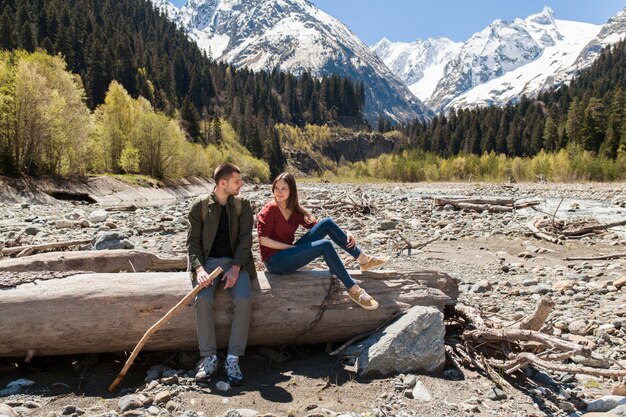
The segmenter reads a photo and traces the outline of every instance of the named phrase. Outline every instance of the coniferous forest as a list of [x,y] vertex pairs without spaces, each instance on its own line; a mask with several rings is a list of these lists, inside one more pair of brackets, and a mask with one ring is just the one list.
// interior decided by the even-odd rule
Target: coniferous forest
[[[282,159],[273,128],[275,122],[296,125],[332,123],[343,117],[362,119],[361,113],[364,102],[363,85],[344,77],[332,76],[316,79],[305,73],[298,77],[277,70],[256,73],[246,69],[238,69],[208,57],[147,0],[1,0],[0,5],[0,49],[34,51],[43,50],[52,55],[60,54],[67,64],[67,71],[80,75],[89,108],[93,110],[103,103],[111,82],[116,80],[132,98],[143,97],[157,110],[171,117],[178,111],[185,132],[191,142],[206,144],[218,142],[219,134],[201,127],[215,125],[214,120],[223,118],[234,128],[244,145],[254,157],[268,159],[280,171]],[[13,171],[24,172],[25,167],[13,166]]]
[[626,40],[611,47],[606,47],[592,66],[579,74],[570,84],[541,94],[535,100],[522,96],[518,103],[502,107],[492,106],[487,108],[454,110],[436,117],[428,123],[417,122],[398,128],[410,138],[410,147],[446,157],[462,154],[479,154],[493,152],[511,157],[533,157],[541,151],[554,152],[572,145],[608,158],[616,158],[619,153],[626,152],[626,121],[624,117],[626,101]]
[[[329,141],[333,131],[322,127],[352,120],[353,125],[368,127],[363,121],[364,92],[362,83],[335,75],[316,79],[306,72],[297,77],[277,70],[257,72],[215,61],[204,53],[147,0],[0,0],[0,174],[32,174],[137,173],[159,177],[209,174],[205,167],[226,159],[246,166],[258,180],[269,179],[285,168],[284,145],[304,153],[318,152],[315,143]],[[559,180],[591,179],[600,180],[623,179],[626,165],[626,40],[605,49],[593,65],[580,73],[568,84],[543,92],[536,98],[522,97],[507,106],[453,110],[429,120],[395,125],[388,119],[379,116],[378,130],[402,144],[398,153],[355,164],[318,164],[333,175],[410,181],[465,178],[502,179],[510,176],[531,180],[536,173],[548,178],[556,172],[567,172]]]

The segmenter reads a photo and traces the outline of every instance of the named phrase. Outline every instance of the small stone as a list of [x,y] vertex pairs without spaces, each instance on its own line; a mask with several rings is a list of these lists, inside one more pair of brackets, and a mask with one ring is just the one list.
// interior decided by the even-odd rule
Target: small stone
[[109,212],[105,210],[93,210],[89,216],[89,221],[93,222],[94,223],[101,223],[105,221],[109,218]]
[[125,412],[120,416],[125,417],[144,417],[145,415],[144,411],[142,410],[134,409],[136,410],[130,410]]
[[227,383],[223,381],[219,381],[216,385],[216,388],[220,391],[221,391],[225,392],[230,390],[231,388],[230,384]]
[[548,374],[542,371],[538,371],[531,377],[535,380],[544,384],[549,385],[556,385],[556,383],[552,377]]
[[613,281],[612,285],[619,289],[620,288],[625,285],[626,285],[626,276],[619,278],[614,281]]
[[77,409],[76,407],[72,405],[67,405],[69,406],[64,407],[62,411],[62,415],[71,415],[75,413]]
[[612,393],[613,395],[622,396],[626,396],[626,382],[623,382],[613,388]]
[[406,388],[411,389],[416,385],[417,381],[417,377],[415,375],[409,374],[411,375],[407,375],[403,380],[403,383]]
[[587,322],[584,320],[576,320],[572,322],[568,324],[568,326],[570,333],[583,336],[587,334]]
[[388,221],[382,221],[380,224],[380,229],[383,230],[391,230],[396,228],[396,222],[387,220]]
[[432,400],[432,397],[430,393],[426,387],[424,386],[423,382],[418,380],[413,388],[412,392],[412,396],[415,400],[423,402],[428,402]]
[[229,410],[224,413],[224,417],[255,417],[259,415],[258,411],[250,409],[237,409],[233,410]]
[[57,229],[61,229],[70,228],[74,227],[74,222],[70,220],[62,219],[56,221],[55,226]]
[[178,408],[178,404],[175,402],[171,400],[167,402],[165,407],[168,411],[172,412],[176,410]]
[[34,226],[30,226],[24,229],[24,233],[28,235],[34,236],[41,232],[42,230],[41,228]]
[[476,293],[483,293],[491,290],[493,288],[492,287],[491,283],[487,280],[480,280],[473,285],[470,291]]
[[559,401],[558,405],[560,409],[568,413],[572,413],[576,411],[576,409],[574,405],[570,402],[566,401]]
[[485,396],[489,399],[493,401],[498,401],[503,400],[507,398],[507,394],[503,391],[500,389],[496,387],[492,387],[492,388],[488,390],[485,394]]
[[154,403],[156,404],[160,404],[168,402],[171,398],[171,394],[170,391],[165,390],[160,392],[155,395],[154,399]]
[[141,401],[137,398],[137,396],[130,394],[132,395],[127,395],[121,398],[118,402],[118,406],[121,412],[123,413],[129,410],[135,409],[141,407],[142,405]]
[[172,375],[174,376],[166,377],[162,378],[160,382],[164,385],[174,385],[178,383],[179,381],[179,379],[177,375]]
[[556,321],[553,326],[555,326],[553,327],[560,330],[564,330],[567,329],[567,324],[565,321],[559,320],[560,321]]
[[558,281],[552,285],[552,290],[556,292],[560,292],[573,289],[576,284],[576,281],[572,280],[560,280],[562,281]]
[[525,251],[520,253],[517,256],[521,258],[528,259],[532,258],[535,256],[529,252]]

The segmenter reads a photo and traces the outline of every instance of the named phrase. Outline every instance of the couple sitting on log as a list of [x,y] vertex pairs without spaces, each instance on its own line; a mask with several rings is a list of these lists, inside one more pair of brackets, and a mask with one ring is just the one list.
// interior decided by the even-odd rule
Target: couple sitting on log
[[[217,347],[214,321],[213,302],[218,280],[224,283],[224,288],[229,290],[232,298],[234,310],[225,369],[231,385],[239,385],[244,381],[237,359],[245,353],[251,314],[251,294],[250,277],[256,277],[252,248],[253,213],[249,201],[238,196],[243,183],[240,169],[233,164],[223,163],[214,171],[215,188],[209,196],[198,200],[192,205],[189,214],[190,227],[187,239],[187,248],[194,286],[199,285],[205,288],[196,296],[195,307],[199,348],[202,359],[197,369],[196,381],[207,381],[218,371]],[[277,274],[289,274],[322,255],[332,274],[340,279],[348,290],[349,298],[363,308],[374,311],[379,304],[352,279],[327,236],[340,247],[357,259],[362,272],[382,265],[387,261],[366,255],[357,245],[354,237],[350,232],[342,230],[331,218],[318,221],[299,205],[295,178],[292,174],[282,173],[273,181],[272,190],[274,198],[263,207],[257,217],[258,231],[261,258],[269,272]],[[226,272],[217,280],[212,280],[208,274],[219,266]],[[309,230],[295,242],[295,232],[300,225]]]

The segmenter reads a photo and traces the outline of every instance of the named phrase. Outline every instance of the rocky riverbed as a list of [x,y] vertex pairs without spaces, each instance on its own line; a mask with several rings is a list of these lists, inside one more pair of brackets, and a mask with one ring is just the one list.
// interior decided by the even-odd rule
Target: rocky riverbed
[[[546,219],[615,221],[626,219],[626,187],[622,184],[335,184],[303,181],[300,185],[302,204],[319,217],[332,216],[340,225],[352,231],[360,245],[370,253],[390,256],[392,269],[437,269],[460,279],[460,302],[476,307],[492,323],[521,320],[532,312],[540,298],[547,295],[556,303],[542,331],[593,349],[593,359],[573,358],[576,365],[618,369],[626,368],[626,229],[622,226],[556,244],[535,238],[526,223],[541,216]],[[147,355],[133,367],[126,390],[116,397],[105,390],[119,369],[119,357],[107,355],[35,360],[31,365],[1,361],[0,400],[20,415],[161,415],[166,416],[255,415],[331,416],[336,415],[410,415],[576,416],[592,411],[626,415],[626,388],[622,382],[568,372],[547,372],[527,367],[514,391],[500,392],[487,377],[467,369],[462,376],[448,369],[441,375],[400,375],[387,378],[359,380],[319,346],[274,349],[251,347],[241,364],[248,381],[242,388],[219,387],[219,381],[202,388],[191,381],[194,353]],[[82,201],[48,201],[45,205],[24,195],[0,200],[0,241],[6,250],[63,241],[81,241],[73,249],[139,248],[166,256],[184,256],[188,213],[192,197],[151,205],[150,193],[142,189],[139,202],[126,190],[123,199],[89,203]],[[445,196],[540,198],[546,201],[538,206],[507,212],[456,210],[450,205],[435,205],[436,198]],[[269,185],[247,185],[242,192],[258,209],[271,197]],[[0,273],[0,287],[41,278],[42,273]],[[618,254],[613,259],[571,260],[565,258],[596,257]],[[347,266],[355,268],[357,263],[346,258]],[[51,277],[72,273],[67,271],[47,275]],[[324,267],[320,262],[310,267]]]

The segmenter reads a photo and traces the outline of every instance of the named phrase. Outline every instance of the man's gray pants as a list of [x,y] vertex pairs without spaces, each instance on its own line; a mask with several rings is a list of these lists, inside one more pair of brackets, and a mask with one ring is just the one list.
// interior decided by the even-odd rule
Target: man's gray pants
[[[249,273],[242,267],[236,285],[229,289],[233,304],[233,318],[230,332],[228,353],[237,356],[244,355],[247,342],[251,315],[251,289]],[[200,291],[195,300],[195,309],[200,356],[209,356],[217,354],[217,346],[215,330],[215,317],[213,308],[215,291],[218,286],[223,289],[225,282],[221,280],[222,275],[214,280],[210,286]],[[220,258],[208,258],[203,268],[210,274],[219,265],[226,273],[232,266],[232,258],[222,257]],[[192,285],[198,285],[195,280]]]

